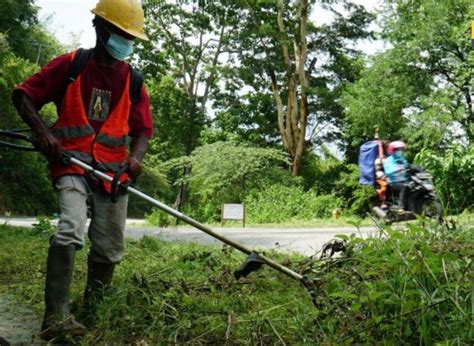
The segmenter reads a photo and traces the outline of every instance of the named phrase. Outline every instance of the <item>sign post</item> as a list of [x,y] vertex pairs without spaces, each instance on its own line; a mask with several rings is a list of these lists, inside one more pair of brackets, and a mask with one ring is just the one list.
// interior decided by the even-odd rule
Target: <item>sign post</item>
[[242,220],[243,226],[244,228],[245,226],[245,208],[244,204],[224,204],[222,205],[221,214],[221,225],[223,228],[225,220]]

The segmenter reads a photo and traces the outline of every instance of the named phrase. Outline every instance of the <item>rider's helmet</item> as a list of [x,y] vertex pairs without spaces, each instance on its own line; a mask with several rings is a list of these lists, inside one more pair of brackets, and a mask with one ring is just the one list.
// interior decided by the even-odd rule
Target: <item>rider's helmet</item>
[[402,141],[394,141],[390,143],[389,144],[387,150],[389,155],[392,155],[395,151],[399,150],[403,150],[406,148],[406,144]]
[[130,35],[143,40],[149,40],[144,31],[144,15],[140,0],[99,0],[95,8],[91,10],[91,12],[117,27]]

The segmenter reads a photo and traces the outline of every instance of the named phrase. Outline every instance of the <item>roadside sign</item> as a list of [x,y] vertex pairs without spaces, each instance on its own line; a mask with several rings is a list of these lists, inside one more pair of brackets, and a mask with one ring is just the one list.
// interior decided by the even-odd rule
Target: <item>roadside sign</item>
[[221,214],[221,226],[223,226],[226,219],[227,220],[242,220],[243,226],[244,228],[245,226],[245,208],[244,204],[224,204],[222,205]]

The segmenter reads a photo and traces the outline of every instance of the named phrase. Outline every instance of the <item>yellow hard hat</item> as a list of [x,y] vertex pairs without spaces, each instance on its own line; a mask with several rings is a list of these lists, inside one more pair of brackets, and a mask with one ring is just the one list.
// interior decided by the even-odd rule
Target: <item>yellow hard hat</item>
[[148,38],[144,32],[143,28],[144,26],[144,15],[140,0],[99,0],[95,8],[91,10],[91,12],[109,22],[129,34],[133,36],[144,40],[148,40]]

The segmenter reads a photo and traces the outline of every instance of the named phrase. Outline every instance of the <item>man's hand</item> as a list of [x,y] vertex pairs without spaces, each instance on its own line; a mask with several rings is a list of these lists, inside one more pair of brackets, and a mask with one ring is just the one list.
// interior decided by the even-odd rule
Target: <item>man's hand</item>
[[138,159],[132,156],[130,156],[125,163],[129,165],[127,172],[131,179],[134,180],[141,174],[142,174],[143,168],[141,164]]
[[45,131],[37,135],[34,141],[34,145],[36,149],[46,156],[49,162],[56,163],[60,163],[63,153],[63,149],[61,144],[57,138],[49,131]]
[[140,162],[143,158],[148,147],[148,143],[149,139],[143,134],[135,137],[132,137],[130,155],[126,163],[130,164],[127,172],[132,180],[133,180],[141,174],[143,170],[143,168]]
[[18,112],[23,120],[32,130],[35,134],[36,138],[33,142],[36,149],[40,151],[50,162],[55,163],[61,162],[63,151],[62,145],[59,141],[50,131],[41,118],[31,98],[28,96],[20,89],[15,89],[12,94],[12,100]]

